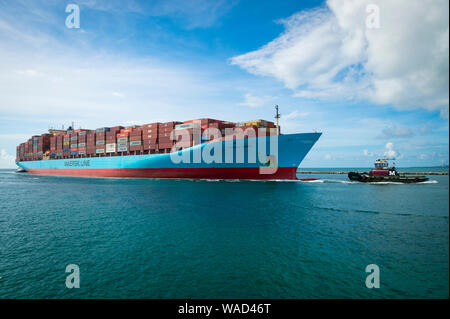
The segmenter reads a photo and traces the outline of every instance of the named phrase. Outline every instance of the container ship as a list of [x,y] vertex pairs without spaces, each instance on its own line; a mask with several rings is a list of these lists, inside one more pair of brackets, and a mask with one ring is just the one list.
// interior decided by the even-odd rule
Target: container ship
[[275,180],[282,179],[295,180],[298,166],[322,134],[320,133],[281,134],[279,125],[269,121],[259,120],[237,123],[205,118],[180,122],[151,123],[139,126],[119,126],[98,128],[94,130],[69,128],[65,130],[50,130],[45,134],[32,136],[29,140],[17,146],[16,162],[20,170],[39,175],[97,177],[157,178],[218,179],[256,179]]

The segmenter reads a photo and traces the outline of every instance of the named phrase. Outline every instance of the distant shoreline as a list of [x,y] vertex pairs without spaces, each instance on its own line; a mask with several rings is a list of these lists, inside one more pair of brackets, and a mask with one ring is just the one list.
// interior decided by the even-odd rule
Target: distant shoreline
[[[350,172],[346,171],[297,171],[297,174],[347,174]],[[447,172],[399,172],[400,174],[409,175],[449,175],[449,173]]]

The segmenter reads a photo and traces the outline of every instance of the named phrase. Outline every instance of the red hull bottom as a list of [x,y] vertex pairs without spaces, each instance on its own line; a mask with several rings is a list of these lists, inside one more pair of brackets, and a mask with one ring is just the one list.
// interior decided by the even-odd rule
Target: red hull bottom
[[116,178],[120,177],[129,178],[150,178],[187,179],[240,179],[263,180],[283,179],[290,180],[296,180],[296,167],[284,167],[277,169],[276,173],[272,174],[261,174],[258,168],[208,168],[156,169],[27,169],[27,171],[33,174],[38,175],[67,176],[92,177],[109,177]]

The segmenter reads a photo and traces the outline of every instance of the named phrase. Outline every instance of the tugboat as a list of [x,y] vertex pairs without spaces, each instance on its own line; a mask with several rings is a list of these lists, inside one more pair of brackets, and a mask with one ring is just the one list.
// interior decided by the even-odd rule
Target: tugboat
[[350,172],[348,174],[349,179],[353,181],[364,182],[388,182],[411,183],[416,183],[428,181],[428,178],[424,176],[410,176],[400,175],[395,168],[395,164],[391,167],[389,167],[388,160],[396,160],[394,159],[377,159],[375,162],[375,168],[368,173]]

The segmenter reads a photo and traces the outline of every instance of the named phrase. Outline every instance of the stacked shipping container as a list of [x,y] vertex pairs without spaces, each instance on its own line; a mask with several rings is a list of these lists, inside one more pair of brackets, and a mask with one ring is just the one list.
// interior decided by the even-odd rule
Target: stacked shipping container
[[[261,120],[246,122],[235,123],[206,118],[181,122],[151,123],[140,126],[124,127],[120,126],[99,128],[93,131],[83,129],[66,131],[65,133],[47,134],[35,136],[16,147],[16,157],[18,161],[38,160],[50,158],[55,159],[103,156],[134,155],[144,154],[167,153],[174,151],[175,143],[179,150],[210,141],[214,137],[208,135],[206,131],[209,128],[217,128],[226,140],[226,129],[240,128],[244,130],[250,128],[255,130],[257,135],[261,136],[260,128],[266,128],[262,135],[270,135],[270,129],[275,127],[273,122]],[[227,138],[237,138],[230,136]]]
[[130,152],[134,152],[135,155],[140,155],[138,154],[144,153],[143,152],[142,129],[140,128],[134,128],[130,133],[129,148]]
[[142,132],[142,141],[143,151],[151,154],[156,153],[158,149],[159,151],[158,144],[158,138],[159,124],[161,123],[150,123],[152,124],[147,124],[142,126],[141,128]]

